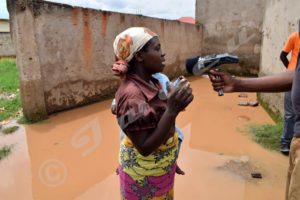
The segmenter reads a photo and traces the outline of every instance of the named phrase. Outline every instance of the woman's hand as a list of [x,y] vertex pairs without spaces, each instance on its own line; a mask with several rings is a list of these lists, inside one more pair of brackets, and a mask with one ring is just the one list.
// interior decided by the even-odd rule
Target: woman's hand
[[192,93],[192,88],[190,87],[190,83],[183,77],[182,77],[179,83],[169,95],[168,97],[167,110],[169,112],[173,114],[178,115],[178,113],[184,110],[192,101],[194,97]]

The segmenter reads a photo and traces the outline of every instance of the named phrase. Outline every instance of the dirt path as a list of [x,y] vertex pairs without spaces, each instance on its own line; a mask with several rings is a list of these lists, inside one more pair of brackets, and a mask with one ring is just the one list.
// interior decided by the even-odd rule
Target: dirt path
[[[0,136],[0,144],[16,144],[12,155],[0,162],[0,199],[9,199],[66,200],[70,199],[83,200],[106,199],[110,200],[119,199],[119,191],[118,178],[114,172],[118,162],[119,129],[113,115],[110,114],[110,101],[104,102],[58,114],[39,124],[27,126],[11,136]],[[288,159],[278,153],[267,151],[252,141],[246,133],[242,133],[238,130],[251,123],[273,123],[261,107],[238,107],[238,94],[227,94],[223,97],[218,97],[211,89],[209,81],[204,78],[191,78],[192,85],[194,89],[195,99],[191,106],[180,116],[177,123],[183,129],[185,136],[178,163],[186,173],[186,176],[176,176],[175,199],[204,200],[284,200],[285,179]],[[262,173],[263,179],[252,179],[249,173],[258,171]],[[249,94],[248,99],[255,100],[255,94]]]

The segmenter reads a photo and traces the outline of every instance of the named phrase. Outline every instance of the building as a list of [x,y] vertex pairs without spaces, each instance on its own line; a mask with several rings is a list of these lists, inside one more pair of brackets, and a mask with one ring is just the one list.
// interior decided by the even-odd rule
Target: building
[[0,18],[0,58],[3,57],[15,57],[15,51],[11,38],[10,32],[10,28],[9,19],[1,18],[1,15]]
[[1,19],[0,17],[0,32],[3,33],[9,33],[10,32],[9,21],[8,19]]

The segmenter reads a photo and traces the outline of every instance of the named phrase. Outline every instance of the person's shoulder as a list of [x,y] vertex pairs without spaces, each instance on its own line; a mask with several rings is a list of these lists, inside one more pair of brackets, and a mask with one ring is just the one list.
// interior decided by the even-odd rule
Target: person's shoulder
[[297,32],[293,32],[292,34],[291,32],[290,38],[296,39],[299,38],[299,33]]
[[143,94],[139,87],[135,86],[137,85],[132,82],[127,80],[125,81],[123,81],[119,87],[115,95],[115,98],[119,100],[121,99],[125,100],[126,99],[139,98],[143,97]]

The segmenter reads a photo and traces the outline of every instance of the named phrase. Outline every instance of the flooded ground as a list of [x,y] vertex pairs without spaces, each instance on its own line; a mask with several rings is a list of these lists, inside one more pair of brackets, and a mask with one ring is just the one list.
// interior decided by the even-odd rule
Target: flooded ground
[[[48,120],[38,124],[25,126],[12,135],[6,136],[0,135],[0,145],[7,144],[14,144],[13,153],[7,158],[0,161],[0,199],[11,200],[72,200],[94,200],[98,199],[109,200],[119,199],[119,191],[118,176],[114,174],[118,161],[119,129],[114,117],[110,112],[110,101],[103,102],[57,114]],[[205,78],[190,78],[194,90],[195,98],[190,107],[179,116],[177,124],[184,130],[185,136],[178,163],[187,175],[176,177],[175,188],[175,199],[190,200],[280,200],[284,199],[285,181],[288,162],[288,158],[278,153],[266,150],[252,141],[247,133],[241,131],[246,125],[256,123],[273,123],[270,118],[261,107],[242,107],[237,105],[240,99],[237,94],[226,94],[222,97],[218,97],[216,93],[212,91],[209,80]],[[263,179],[254,179],[250,177],[253,172],[262,172]],[[255,94],[248,94],[248,100],[256,100]]]

